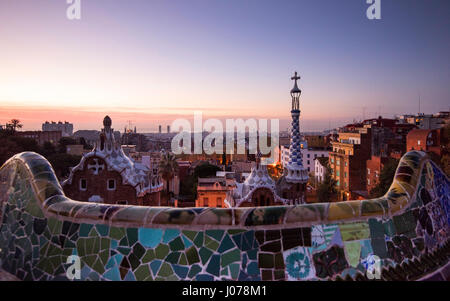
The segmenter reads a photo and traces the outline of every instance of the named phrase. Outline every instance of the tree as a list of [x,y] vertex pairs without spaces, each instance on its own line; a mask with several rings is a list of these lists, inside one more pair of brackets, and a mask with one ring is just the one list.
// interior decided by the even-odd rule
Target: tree
[[75,166],[80,162],[81,158],[81,156],[67,154],[65,153],[54,153],[46,157],[52,166],[55,172],[55,173],[59,179],[63,179],[67,177],[70,173],[70,168]]
[[8,127],[14,132],[17,130],[15,129],[22,128],[23,126],[20,122],[20,120],[16,119],[11,119],[8,124],[5,125]]
[[164,180],[165,180],[167,185],[166,194],[169,195],[169,186],[170,182],[178,171],[178,164],[176,160],[176,158],[174,154],[169,152],[166,152],[162,154],[160,163],[159,164],[159,173],[163,179]]
[[395,174],[399,161],[399,160],[391,158],[390,158],[386,164],[383,167],[380,174],[379,181],[377,184],[369,193],[370,198],[377,198],[383,196],[387,192],[393,181]]
[[58,151],[60,153],[66,153],[67,149],[67,145],[73,145],[77,144],[77,141],[75,139],[68,137],[63,137],[59,140]]
[[332,171],[329,165],[327,165],[327,168],[323,182],[319,184],[317,191],[317,197],[320,203],[321,202],[328,202],[332,200],[336,195],[337,194],[336,185],[336,180],[332,178]]

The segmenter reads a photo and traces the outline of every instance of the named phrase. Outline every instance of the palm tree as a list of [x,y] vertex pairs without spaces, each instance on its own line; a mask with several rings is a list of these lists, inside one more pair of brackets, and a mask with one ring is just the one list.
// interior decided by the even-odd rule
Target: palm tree
[[159,164],[159,173],[163,180],[165,180],[167,185],[166,192],[166,193],[169,197],[169,186],[170,182],[178,171],[178,164],[177,162],[174,154],[169,152],[164,152],[161,156],[161,160]]
[[24,126],[19,122],[21,121],[17,119],[13,119],[7,124],[7,128],[8,127],[14,132],[17,130],[15,129],[21,128]]

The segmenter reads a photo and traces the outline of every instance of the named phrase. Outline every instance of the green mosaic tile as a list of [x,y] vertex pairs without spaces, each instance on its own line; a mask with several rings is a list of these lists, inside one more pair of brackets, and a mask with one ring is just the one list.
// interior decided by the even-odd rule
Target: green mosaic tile
[[234,263],[229,265],[231,277],[233,279],[238,279],[239,272],[240,268],[240,265],[238,264],[234,264]]
[[200,261],[198,252],[194,246],[193,246],[187,250],[186,253],[187,260],[189,264],[190,265],[191,265]]
[[199,265],[195,264],[196,265],[192,265],[188,274],[189,279],[190,278],[194,278],[197,274],[201,272],[202,269],[201,268]]
[[153,249],[148,249],[145,254],[143,258],[142,257],[142,262],[145,263],[147,263],[151,261],[156,257],[155,253]]
[[119,246],[128,246],[130,245],[126,236],[122,238],[119,243]]
[[[121,228],[111,227],[110,232],[110,237],[116,240],[121,240],[125,235],[125,230]],[[83,224],[82,225],[83,227]]]
[[148,265],[140,265],[142,266],[138,267],[134,273],[136,278],[136,280],[141,281],[146,279],[150,276],[151,277],[150,269]]
[[81,224],[79,232],[80,233],[80,237],[88,237],[89,235],[89,233],[92,227],[92,225],[88,224]]
[[180,279],[174,274],[166,278],[166,281],[179,281]]
[[99,255],[102,262],[105,267],[107,263],[109,258],[109,250],[105,250],[101,252],[100,253]]
[[183,233],[183,234],[193,242],[195,237],[196,236],[198,232],[194,231],[191,231],[185,230],[181,232]]
[[199,256],[200,254],[202,264],[205,264],[209,259],[213,253],[213,252],[208,249],[204,247],[201,247],[199,251]]
[[206,247],[211,250],[216,251],[217,251],[217,248],[218,250],[220,243],[216,241],[211,239],[209,240],[211,241],[207,242],[206,241],[208,238],[207,236],[205,239],[205,248]]
[[82,257],[82,259],[88,266],[92,267],[97,259],[99,257],[96,255],[90,255]]
[[228,276],[229,274],[228,267],[225,267],[225,268],[221,270],[220,275],[221,276]]
[[170,248],[173,252],[174,251],[184,250],[185,248],[183,241],[182,241],[181,237],[177,237],[169,243]]
[[171,266],[167,263],[164,262],[161,267],[158,273],[158,276],[165,277],[167,277],[173,274],[173,270]]
[[199,232],[195,238],[193,242],[194,242],[195,246],[197,246],[197,248],[199,248],[203,246],[204,242],[204,236],[203,232]]
[[99,235],[95,227],[93,227],[89,233],[89,237],[95,237],[99,236]]
[[110,248],[110,241],[111,243],[110,239],[106,238],[101,238],[101,241],[100,246],[101,250],[105,250]]
[[173,252],[169,254],[165,259],[165,261],[173,264],[177,264],[181,254],[180,252]]
[[181,265],[188,265],[187,259],[185,253],[181,253],[181,254],[178,264]]
[[234,262],[239,261],[241,260],[240,251],[239,249],[235,249],[226,253],[221,256],[221,266],[224,267]]
[[214,238],[215,240],[220,241],[221,241],[222,238],[225,231],[223,230],[206,230],[206,235]]
[[98,232],[100,236],[108,236],[109,228],[109,226],[105,225],[97,224],[96,226],[97,232]]
[[100,274],[103,274],[105,272],[104,265],[100,260],[101,259],[97,259],[97,260],[92,267],[94,270]]
[[42,211],[37,205],[35,202],[28,202],[28,203],[25,209],[29,214],[35,217],[42,218],[44,218],[45,217]]
[[129,241],[131,247],[135,242],[139,241],[138,240],[138,229],[136,228],[127,228],[126,232],[127,232],[128,241]]
[[97,254],[100,252],[100,239],[96,238],[98,239],[94,239],[93,242],[94,242],[93,245],[93,249],[92,253]]
[[228,230],[228,233],[231,235],[242,233],[247,231],[248,230],[234,229],[230,229],[232,230]]
[[121,254],[128,255],[130,253],[131,249],[128,247],[118,247],[117,249]]
[[133,252],[136,257],[140,259],[145,253],[145,249],[140,243],[136,243],[133,248]]
[[156,258],[160,259],[164,259],[168,254],[169,252],[169,248],[168,246],[164,244],[160,244],[155,250]]

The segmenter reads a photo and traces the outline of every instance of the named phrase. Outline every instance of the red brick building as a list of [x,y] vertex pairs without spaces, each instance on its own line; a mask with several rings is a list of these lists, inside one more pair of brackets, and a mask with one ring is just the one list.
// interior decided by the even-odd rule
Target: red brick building
[[116,143],[111,126],[111,120],[107,115],[103,121],[104,127],[100,135],[99,140],[92,151],[84,155],[78,165],[72,169],[68,179],[61,184],[66,195],[73,199],[81,201],[114,204],[122,204],[152,206],[160,205],[160,192],[163,188],[163,183],[156,170],[151,170],[143,164],[135,162],[124,154],[120,144]]
[[442,144],[441,129],[436,129],[434,130],[414,130],[410,132],[407,137],[407,151],[416,150],[434,153],[438,156],[442,156]]
[[378,184],[381,171],[386,163],[388,162],[389,158],[385,157],[377,156],[372,156],[370,160],[367,160],[367,172],[366,176],[367,180],[366,186],[366,190],[370,193],[371,190]]

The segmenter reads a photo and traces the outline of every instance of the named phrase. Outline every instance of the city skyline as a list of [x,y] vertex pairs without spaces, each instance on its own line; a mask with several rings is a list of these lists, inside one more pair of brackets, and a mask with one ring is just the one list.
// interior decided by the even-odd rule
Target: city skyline
[[98,120],[107,112],[115,121],[114,128],[121,131],[130,119],[140,132],[157,131],[159,124],[167,126],[176,118],[190,118],[195,110],[201,110],[206,118],[279,118],[281,131],[289,125],[291,75],[296,69],[302,77],[298,85],[303,92],[300,100],[302,111],[300,122],[302,131],[318,131],[365,118],[415,113],[421,112],[430,113],[447,110],[450,97],[449,81],[450,77],[450,21],[446,17],[450,4],[444,1],[431,1],[433,5],[418,1],[382,1],[382,20],[367,20],[365,12],[368,5],[363,1],[356,0],[339,3],[335,1],[289,1],[281,5],[266,1],[207,2],[203,1],[137,1],[131,3],[98,0],[82,2],[82,16],[80,21],[69,21],[66,17],[67,1],[47,1],[36,3],[21,1],[1,1],[0,17],[9,27],[0,27],[0,33],[4,42],[0,50],[0,125],[15,117],[24,123],[24,130],[39,129],[44,121],[68,121],[74,124],[75,129],[98,129]]

